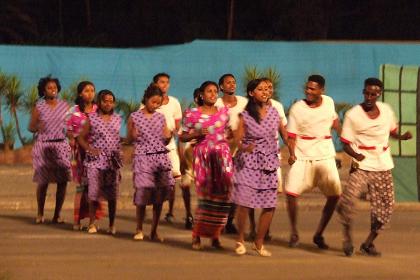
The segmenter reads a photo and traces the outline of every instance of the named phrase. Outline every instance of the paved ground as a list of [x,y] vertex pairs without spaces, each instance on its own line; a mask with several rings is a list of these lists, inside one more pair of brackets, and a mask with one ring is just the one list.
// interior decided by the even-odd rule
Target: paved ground
[[[255,255],[248,243],[249,254],[239,257],[233,253],[234,236],[223,236],[222,241],[226,248],[224,251],[216,251],[207,246],[201,253],[191,250],[191,232],[183,229],[182,221],[183,213],[182,200],[178,190],[176,208],[177,223],[171,226],[162,221],[160,232],[166,239],[163,245],[147,241],[139,242],[132,241],[132,237],[135,227],[135,214],[132,202],[131,174],[128,166],[123,171],[123,182],[120,190],[119,209],[117,215],[118,234],[115,238],[105,234],[106,220],[99,222],[103,231],[94,237],[84,232],[75,232],[71,229],[74,189],[74,185],[70,184],[63,214],[64,218],[70,222],[61,226],[47,225],[34,225],[34,218],[36,213],[35,186],[31,181],[32,173],[30,166],[0,166],[0,280],[7,279],[95,279],[145,279],[150,276],[154,279],[336,279],[420,279],[419,261],[420,255],[420,208],[418,203],[398,203],[390,228],[386,230],[377,242],[377,246],[383,253],[382,258],[371,258],[357,254],[351,258],[344,257],[341,251],[341,228],[334,216],[325,236],[331,247],[330,251],[318,251],[311,242],[312,235],[318,221],[324,200],[321,194],[315,191],[304,195],[300,201],[301,208],[299,220],[301,244],[297,249],[287,248],[288,231],[289,227],[284,205],[284,196],[280,196],[278,207],[272,226],[274,240],[266,246],[274,253],[272,258],[263,258]],[[362,203],[355,231],[355,239],[357,248],[367,233],[369,226],[368,203]],[[46,219],[51,218],[54,201],[54,188],[50,187],[47,203]],[[150,227],[150,221],[147,221],[146,232]],[[344,180],[346,175],[342,170]]]
[[[419,261],[420,257],[420,213],[411,211],[397,211],[393,217],[392,228],[386,230],[376,244],[383,254],[381,258],[366,257],[357,253],[351,258],[344,257],[341,251],[341,237],[340,226],[334,218],[325,236],[332,249],[320,252],[311,242],[311,237],[320,213],[312,210],[301,211],[300,216],[301,245],[294,249],[287,248],[288,226],[285,211],[277,211],[272,228],[274,239],[266,247],[274,253],[271,258],[258,257],[251,249],[251,244],[247,244],[249,252],[246,256],[236,256],[233,252],[234,236],[223,236],[224,251],[217,251],[208,247],[198,253],[190,248],[191,236],[190,231],[183,229],[181,218],[174,226],[162,222],[159,233],[165,238],[165,242],[161,244],[146,241],[135,242],[131,238],[135,227],[134,212],[129,210],[119,211],[117,220],[118,234],[114,237],[105,234],[106,220],[101,221],[100,225],[103,230],[100,234],[93,236],[83,232],[73,232],[70,224],[60,225],[33,225],[33,212],[5,210],[0,213],[0,279],[166,279],[339,279],[420,279]],[[358,217],[355,238],[358,247],[365,236],[369,225],[368,212],[362,211]],[[67,210],[63,213],[66,220],[71,220],[71,211]],[[176,211],[177,217],[183,217],[181,210]],[[150,221],[146,221],[146,232],[150,227]]]

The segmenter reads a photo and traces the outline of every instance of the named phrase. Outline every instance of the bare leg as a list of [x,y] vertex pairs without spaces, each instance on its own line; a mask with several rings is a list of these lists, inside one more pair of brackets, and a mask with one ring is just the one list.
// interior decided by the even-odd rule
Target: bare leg
[[60,217],[61,210],[65,199],[66,192],[67,182],[63,182],[65,183],[58,183],[57,185],[56,198],[55,213],[54,211],[53,221],[58,222],[60,222],[58,220]]
[[153,218],[151,232],[151,239],[154,240],[158,241],[162,241],[159,237],[157,233],[157,229],[161,213],[162,209],[162,204],[154,204],[153,207]]
[[108,200],[108,204],[109,220],[109,226],[110,228],[114,226],[116,213],[116,204],[117,204],[116,200]]
[[142,231],[143,229],[143,225],[145,217],[146,207],[147,206],[136,206],[136,210],[137,226],[137,232]]
[[37,212],[38,218],[45,216],[44,215],[44,209],[46,197],[47,192],[48,184],[41,184],[37,186],[37,192],[36,190],[38,209],[38,214]]
[[238,228],[238,236],[237,241],[242,243],[244,242],[245,234],[245,229],[249,211],[249,208],[243,206],[237,205],[236,210],[236,220]]
[[255,211],[254,209],[250,209],[249,212],[250,229],[250,234],[252,233],[256,233],[256,228],[255,215]]
[[262,249],[261,248],[263,244],[264,238],[269,228],[270,227],[274,212],[274,208],[267,208],[262,210],[259,221],[257,235],[254,243],[258,249]]
[[191,200],[190,187],[188,187],[186,186],[181,188],[182,192],[183,199],[184,201],[184,205],[186,213],[186,216],[187,218],[192,216],[191,209]]
[[90,220],[89,225],[94,225],[96,217],[97,204],[96,201],[89,200],[89,216]]
[[337,203],[339,199],[339,196],[328,196],[326,202],[322,212],[322,216],[319,223],[315,236],[322,236],[322,235],[332,216],[336,207]]
[[287,195],[287,206],[288,212],[291,228],[291,234],[298,234],[297,227],[297,207],[298,209],[297,202],[297,197],[295,197],[291,195]]

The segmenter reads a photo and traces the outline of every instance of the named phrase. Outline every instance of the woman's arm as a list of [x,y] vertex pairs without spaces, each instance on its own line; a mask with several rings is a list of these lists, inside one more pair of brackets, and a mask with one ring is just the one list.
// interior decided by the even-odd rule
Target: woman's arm
[[129,116],[127,123],[127,136],[125,140],[127,144],[129,144],[133,142],[133,141],[137,136],[137,131],[135,127],[131,116]]
[[32,111],[30,120],[29,124],[28,129],[30,132],[35,133],[42,129],[43,126],[41,122],[40,121],[39,117],[40,115],[35,106]]
[[88,120],[87,120],[83,127],[82,127],[80,132],[77,138],[76,138],[79,144],[86,152],[86,153],[94,155],[99,155],[100,153],[100,151],[101,150],[90,147],[90,146],[87,140],[87,136],[89,135],[90,131],[90,124]]

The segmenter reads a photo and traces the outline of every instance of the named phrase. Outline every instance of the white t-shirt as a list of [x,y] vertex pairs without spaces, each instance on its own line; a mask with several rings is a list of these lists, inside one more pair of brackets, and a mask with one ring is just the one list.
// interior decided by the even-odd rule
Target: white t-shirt
[[[364,155],[366,158],[358,163],[360,169],[368,171],[386,171],[392,169],[394,166],[389,145],[389,138],[390,132],[396,130],[398,127],[394,112],[389,105],[381,102],[375,102],[380,112],[379,116],[374,119],[370,118],[360,105],[357,105],[352,108],[346,113],[341,136],[341,140],[345,143],[350,144],[354,151]],[[353,160],[357,162],[354,158]]]
[[276,109],[280,117],[282,125],[285,126],[287,125],[287,119],[285,114],[283,105],[278,101],[273,99],[270,100],[272,106]]
[[338,117],[335,108],[334,102],[332,98],[322,94],[322,102],[320,106],[312,108],[308,106],[304,100],[301,100],[293,104],[289,112],[289,118],[287,128],[289,137],[296,137],[296,141],[295,154],[298,160],[320,160],[335,157],[335,150],[331,136],[331,130],[333,123]]
[[[175,122],[182,119],[182,111],[181,106],[179,102],[175,97],[169,96],[169,101],[166,105],[161,105],[156,111],[163,114],[165,117],[166,123],[169,130],[171,131],[175,130]],[[173,136],[169,143],[166,147],[171,150],[176,149],[176,144],[174,138]]]
[[[229,118],[229,125],[234,132],[237,129],[239,121],[239,114],[244,111],[245,108],[248,102],[248,100],[246,97],[240,96],[235,95],[237,102],[237,104],[233,107],[229,107],[229,112],[228,110]],[[215,104],[216,107],[221,108],[225,106],[223,102],[222,98],[218,98]]]

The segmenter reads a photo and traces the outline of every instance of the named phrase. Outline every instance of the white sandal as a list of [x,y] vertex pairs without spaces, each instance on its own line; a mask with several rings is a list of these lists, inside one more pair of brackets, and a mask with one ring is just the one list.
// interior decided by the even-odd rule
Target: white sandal
[[242,255],[246,254],[246,248],[243,243],[238,241],[239,242],[236,242],[235,254],[236,253],[238,255]]
[[142,240],[144,239],[144,235],[142,231],[138,231],[133,237],[134,240]]
[[254,242],[253,244],[253,248],[252,249],[256,251],[260,256],[265,257],[271,257],[272,255],[272,253],[264,248],[263,244],[259,250]]

